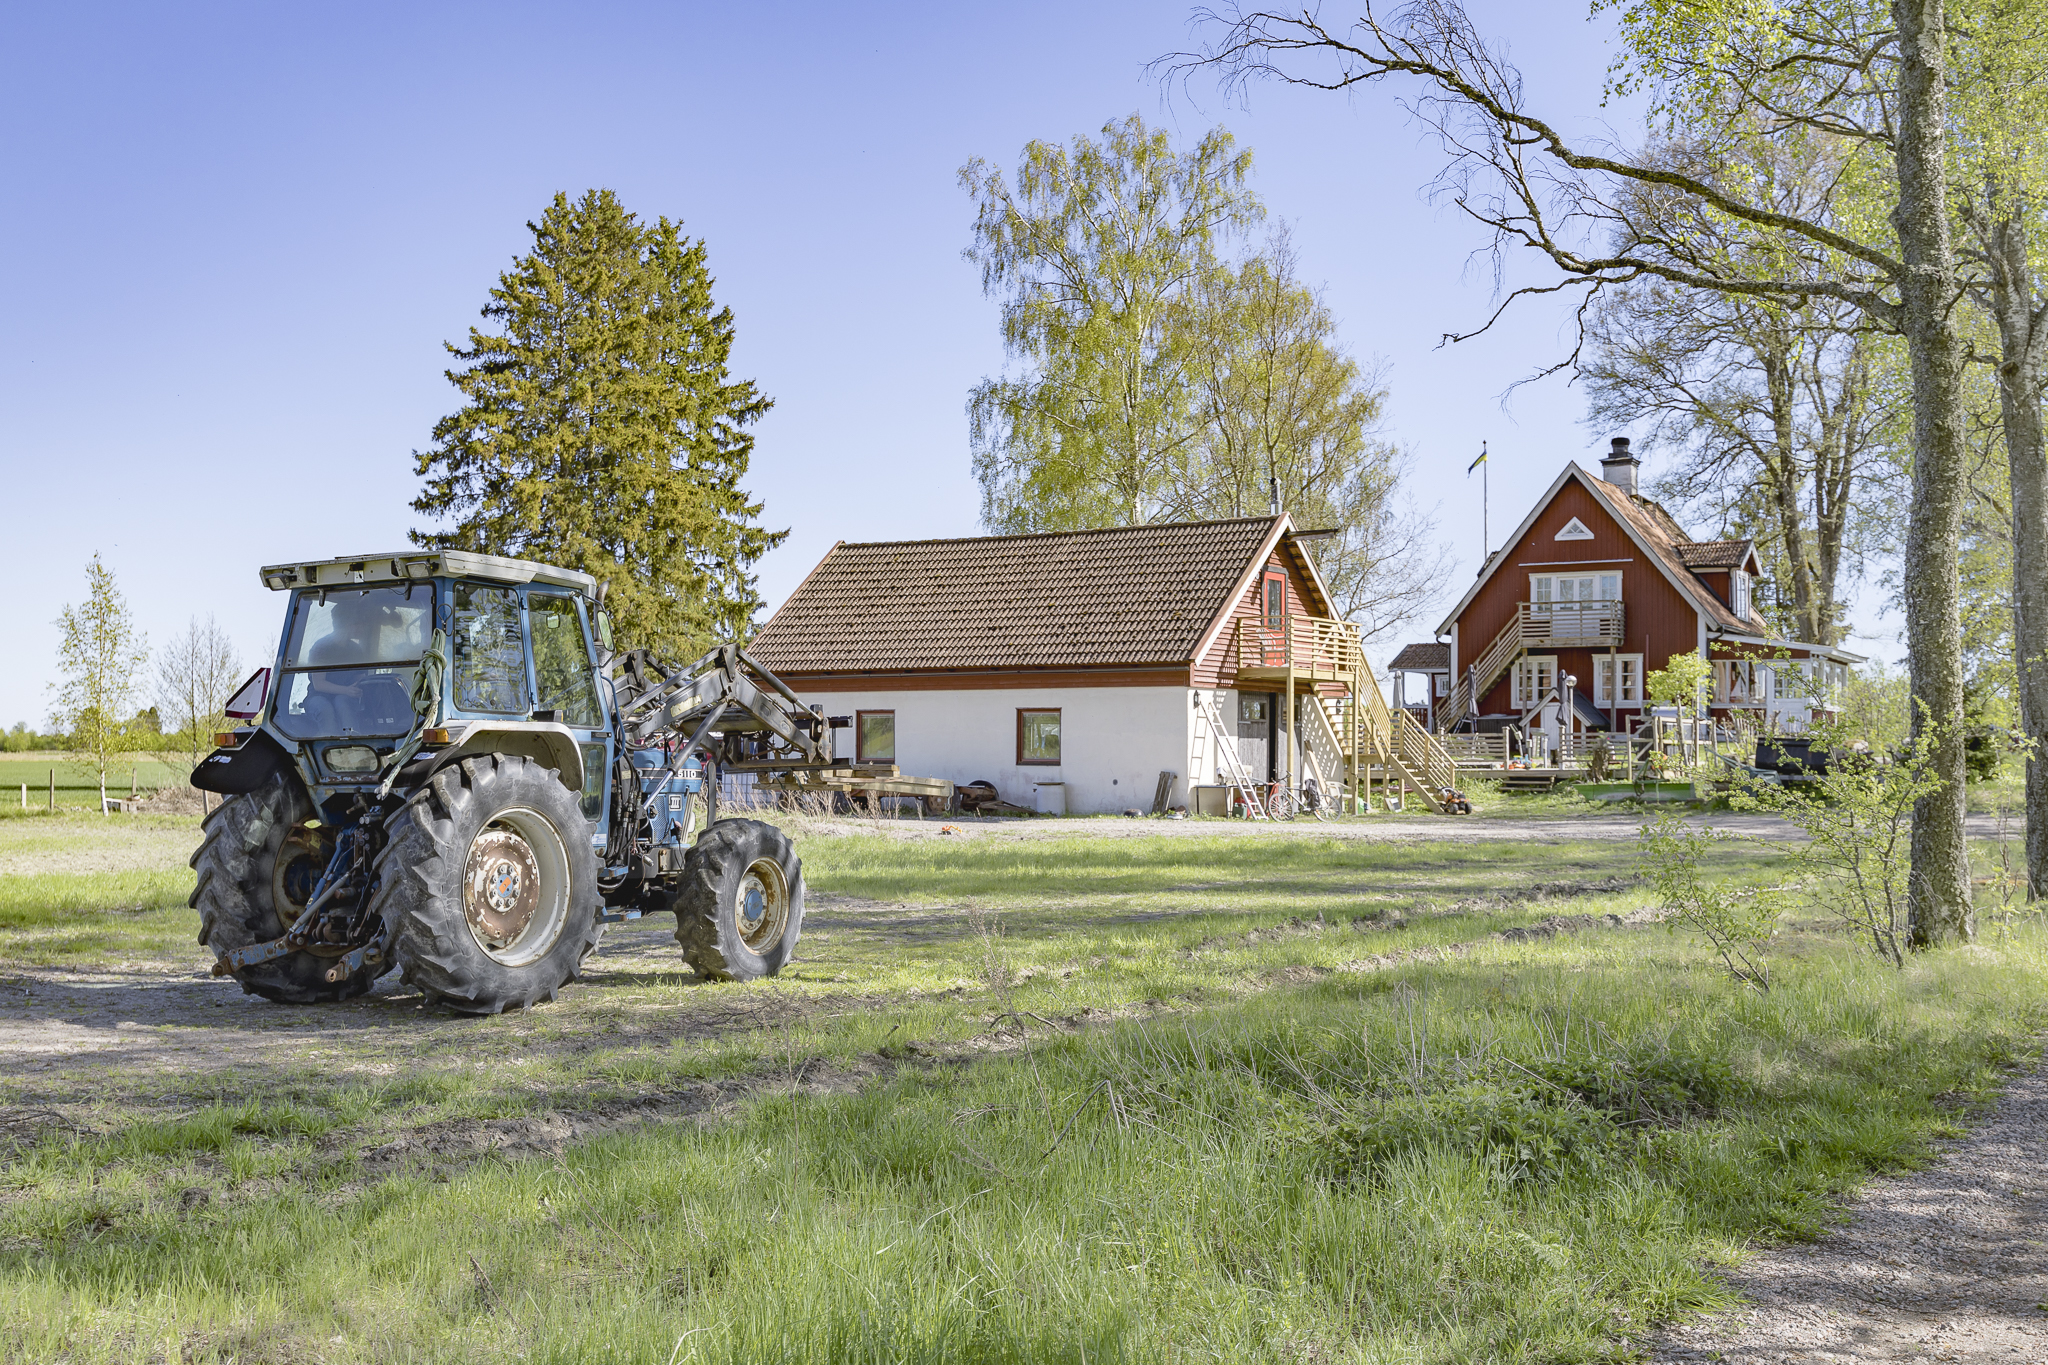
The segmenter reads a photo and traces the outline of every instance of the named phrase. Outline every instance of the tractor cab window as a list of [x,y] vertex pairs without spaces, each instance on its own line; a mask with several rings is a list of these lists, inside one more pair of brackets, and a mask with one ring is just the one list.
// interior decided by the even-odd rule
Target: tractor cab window
[[332,588],[299,593],[285,650],[283,679],[275,718],[282,732],[295,739],[402,735],[415,721],[410,695],[416,664],[426,648],[432,630],[433,590],[423,584],[408,587]]
[[593,679],[593,670],[587,641],[574,599],[566,595],[531,593],[529,603],[535,672],[539,695],[538,708],[555,710],[562,724],[579,727],[598,727],[603,724]]
[[285,668],[357,666],[380,663],[415,663],[425,652],[432,627],[432,589],[423,586],[320,590],[301,593],[286,654]]
[[528,710],[525,660],[522,645],[519,599],[517,589],[459,582],[454,587],[454,610],[450,639],[456,708],[469,712],[524,714]]

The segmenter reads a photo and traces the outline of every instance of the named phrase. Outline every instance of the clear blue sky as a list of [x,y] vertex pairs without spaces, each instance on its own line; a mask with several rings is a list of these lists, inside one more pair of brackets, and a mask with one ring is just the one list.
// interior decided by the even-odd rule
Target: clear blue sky
[[[1294,230],[1305,276],[1324,283],[1351,350],[1387,362],[1392,435],[1416,454],[1415,496],[1442,520],[1445,588],[1469,582],[1479,554],[1478,484],[1463,473],[1482,439],[1491,441],[1496,538],[1570,458],[1590,459],[1609,433],[1583,430],[1579,394],[1557,379],[1500,398],[1508,384],[1570,344],[1558,308],[1521,305],[1490,337],[1439,350],[1438,335],[1484,317],[1494,289],[1474,228],[1420,196],[1439,159],[1385,92],[1346,97],[1267,87],[1236,108],[1203,83],[1169,99],[1144,65],[1192,42],[1187,3],[1062,3],[1021,6],[660,5],[16,6],[7,18],[0,165],[9,193],[0,242],[12,279],[0,317],[0,527],[10,567],[0,724],[45,718],[60,606],[81,596],[85,560],[101,551],[154,643],[212,611],[255,665],[272,650],[281,602],[257,584],[259,563],[402,547],[413,520],[413,452],[455,402],[441,343],[461,337],[552,193],[610,186],[641,216],[670,215],[707,241],[719,296],[738,316],[735,367],[777,401],[760,428],[750,485],[788,541],[759,565],[771,608],[835,540],[970,534],[978,528],[963,406],[970,385],[1002,366],[994,309],[962,255],[972,217],[955,172],[977,154],[1008,165],[1029,138],[1065,139],[1135,110],[1190,136],[1220,120],[1257,152],[1257,189]],[[1476,2],[1472,10],[1525,70],[1534,101],[1583,134],[1624,116],[1598,106],[1607,35],[1580,4]]]

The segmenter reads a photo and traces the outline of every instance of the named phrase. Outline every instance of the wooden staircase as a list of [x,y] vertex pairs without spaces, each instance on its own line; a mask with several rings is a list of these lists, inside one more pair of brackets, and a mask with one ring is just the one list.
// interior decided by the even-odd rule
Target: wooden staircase
[[1463,721],[1467,715],[1475,712],[1478,698],[1484,695],[1523,651],[1523,613],[1518,610],[1471,667],[1456,682],[1447,700],[1437,711],[1440,728],[1448,728]]
[[1459,680],[1437,713],[1439,729],[1448,730],[1476,710],[1476,703],[1526,649],[1542,646],[1603,649],[1619,647],[1625,640],[1625,612],[1621,601],[1592,600],[1581,603],[1518,603],[1515,614]]
[[[1350,769],[1353,759],[1360,768],[1372,763],[1403,779],[1403,787],[1416,789],[1430,809],[1442,814],[1446,807],[1438,793],[1456,786],[1456,764],[1442,745],[1404,709],[1389,708],[1371,671],[1361,671],[1359,695],[1348,699],[1316,698],[1317,705],[1304,711],[1320,717],[1329,744]],[[1313,727],[1304,724],[1303,734],[1313,740]]]

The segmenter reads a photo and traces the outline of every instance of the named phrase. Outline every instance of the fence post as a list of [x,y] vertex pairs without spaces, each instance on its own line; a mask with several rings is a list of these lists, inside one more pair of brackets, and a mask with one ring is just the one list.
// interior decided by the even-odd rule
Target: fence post
[[48,809],[54,813],[55,807],[55,775],[54,766],[49,769],[48,782]]

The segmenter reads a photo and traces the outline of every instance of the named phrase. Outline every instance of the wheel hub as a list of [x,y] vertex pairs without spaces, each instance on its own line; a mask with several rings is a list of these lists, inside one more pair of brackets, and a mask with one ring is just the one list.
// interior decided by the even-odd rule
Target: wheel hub
[[480,835],[471,846],[465,873],[465,913],[479,942],[488,950],[502,950],[518,940],[532,921],[540,903],[541,881],[537,859],[529,843],[516,832],[495,828]]
[[755,953],[764,953],[782,938],[789,917],[789,902],[787,884],[780,867],[771,858],[754,861],[743,876],[736,895],[735,912],[736,927],[742,940]]

